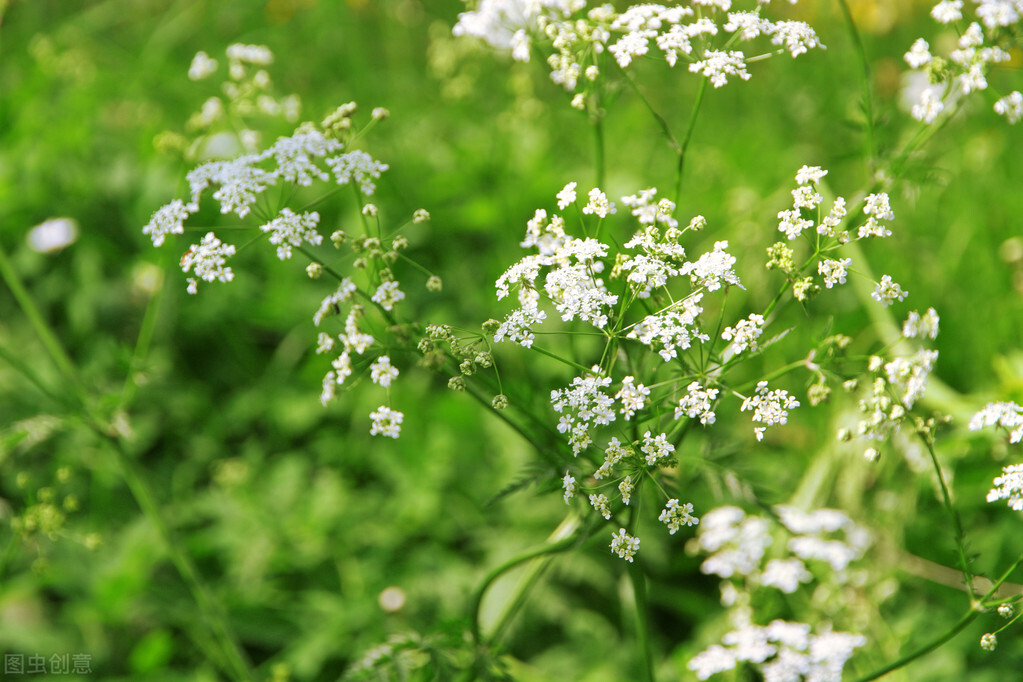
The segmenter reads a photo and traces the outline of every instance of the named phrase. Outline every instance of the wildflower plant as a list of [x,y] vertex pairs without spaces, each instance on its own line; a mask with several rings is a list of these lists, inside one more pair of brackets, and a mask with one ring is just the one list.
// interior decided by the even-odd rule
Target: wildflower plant
[[[210,194],[222,215],[232,215],[242,223],[229,226],[233,238],[250,233],[245,247],[266,241],[280,261],[290,261],[297,252],[305,258],[308,277],[334,284],[311,317],[317,330],[315,352],[333,357],[323,379],[320,401],[325,405],[336,398],[339,390],[354,374],[359,378],[368,372],[370,380],[384,389],[386,403],[370,413],[370,434],[398,439],[405,414],[391,406],[391,385],[400,373],[378,336],[370,332],[377,324],[401,329],[396,310],[406,296],[393,270],[398,260],[425,273],[424,287],[436,290],[439,279],[400,252],[408,248],[408,239],[400,232],[405,226],[425,222],[430,214],[423,208],[396,224],[387,224],[380,208],[370,202],[380,177],[390,167],[354,145],[389,113],[383,108],[374,109],[364,124],[355,123],[358,106],[350,101],[326,116],[320,124],[302,123],[290,136],[280,137],[264,150],[199,164],[185,176],[190,190],[187,199],[175,199],[156,211],[143,230],[159,248],[170,235],[184,235],[186,222],[201,211],[204,195]],[[231,282],[236,277],[232,264],[239,248],[209,231],[199,242],[188,247],[180,261],[189,294],[197,294],[200,282]],[[273,57],[267,47],[235,45],[228,49],[232,81],[226,89],[238,109],[251,110],[250,87],[244,87],[250,65],[269,65]],[[351,236],[339,226],[328,230],[316,208],[334,200],[343,188],[352,193],[348,205],[354,207],[357,229]],[[213,69],[204,53],[198,54],[190,72],[205,75]],[[345,276],[334,267],[335,262],[351,269]],[[341,253],[330,256],[327,243]],[[252,77],[261,84],[270,77]],[[286,204],[301,200],[294,210]],[[278,111],[264,101],[264,109]]]
[[[912,108],[912,117],[927,124],[933,124],[961,98],[989,89],[989,78],[994,70],[1005,69],[1012,58],[1012,51],[1020,49],[1023,39],[1023,4],[1016,0],[982,0],[966,3],[962,0],[940,0],[931,11],[931,17],[942,27],[953,30],[956,37],[955,47],[945,55],[932,53],[932,43],[937,44],[938,35],[931,39],[918,38],[903,57],[915,76],[912,89],[917,93]],[[1023,94],[1017,89],[1002,93],[996,84],[993,111],[1013,125],[1023,118]]]
[[[980,648],[995,651],[1000,633],[1020,617],[1019,597],[999,591],[1023,561],[1022,553],[998,576],[981,580],[941,441],[966,419],[938,379],[940,314],[897,261],[876,275],[872,263],[900,236],[904,180],[918,154],[966,96],[994,87],[1019,44],[1023,7],[1018,0],[944,0],[931,13],[957,35],[947,58],[921,37],[904,56],[908,65],[928,78],[904,126],[911,132],[890,148],[877,142],[867,56],[846,0],[838,2],[864,69],[864,180],[810,157],[790,165],[783,185],[759,198],[745,223],[734,222],[685,184],[685,164],[703,102],[724,86],[770,75],[770,57],[813,58],[825,40],[778,0],[595,4],[579,0],[480,0],[468,3],[450,31],[459,41],[474,38],[542,71],[593,126],[593,172],[565,174],[523,216],[525,226],[502,222],[493,231],[519,242],[496,269],[447,286],[454,300],[467,288],[486,288],[491,306],[485,313],[421,304],[448,284],[414,258],[411,235],[426,233],[430,212],[396,207],[376,190],[399,159],[377,158],[368,143],[389,112],[345,103],[315,122],[300,122],[299,99],[275,95],[269,73],[275,57],[265,45],[232,44],[221,57],[199,52],[187,71],[191,81],[227,77],[184,127],[190,137],[164,133],[157,145],[179,152],[190,164],[180,193],[155,211],[141,230],[156,249],[177,249],[186,305],[201,306],[209,290],[256,277],[260,248],[273,267],[301,268],[320,302],[294,315],[319,380],[308,387],[310,409],[326,408],[360,385],[373,398],[357,426],[374,445],[389,444],[423,416],[401,387],[418,373],[504,423],[536,456],[516,490],[532,487],[566,515],[544,544],[501,559],[469,595],[466,618],[429,634],[398,634],[353,663],[347,679],[414,677],[419,670],[469,680],[512,678],[502,640],[510,621],[558,554],[578,551],[631,589],[620,610],[630,609],[639,680],[657,678],[657,646],[672,646],[678,670],[702,680],[722,673],[774,680],[837,680],[893,657],[862,679],[874,679],[927,655],[986,613],[1003,621],[979,638]],[[940,502],[965,611],[953,628],[906,652],[879,639],[863,607],[886,589],[867,562],[889,554],[889,535],[840,505],[824,474],[875,473],[914,447]],[[157,529],[209,626],[218,666],[235,680],[255,678],[245,652],[163,519],[124,445],[127,419],[91,410],[71,362],[43,327],[39,334],[81,405],[83,421],[114,450],[126,483]],[[699,573],[720,585],[720,610],[707,613],[685,643],[650,635],[650,585],[684,549],[699,557]],[[623,96],[632,98],[677,161],[671,174],[643,168],[608,169],[606,114]],[[45,485],[11,523],[21,540],[57,538],[79,500]],[[1003,399],[975,410],[968,429],[1000,428],[1013,446],[1023,440],[1023,407]],[[652,71],[675,82],[693,106],[681,123],[655,109],[645,80]],[[1023,463],[992,467],[988,500],[1023,511]],[[798,451],[808,451],[794,492],[756,478],[757,465]],[[0,272],[35,326],[41,318],[1,250]],[[1013,123],[1023,111],[1020,92],[998,93],[993,108]],[[528,567],[517,587],[490,591],[497,582],[522,565]],[[449,254],[442,234],[435,233],[440,261]],[[224,464],[215,477],[228,481],[232,469]]]

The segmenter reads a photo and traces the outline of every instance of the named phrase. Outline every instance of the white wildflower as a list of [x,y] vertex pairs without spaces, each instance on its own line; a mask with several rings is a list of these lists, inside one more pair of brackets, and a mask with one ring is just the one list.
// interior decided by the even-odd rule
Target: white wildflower
[[851,265],[852,261],[850,257],[838,260],[824,259],[818,263],[818,273],[824,277],[824,283],[827,288],[831,288],[837,284],[846,284],[847,270]]
[[1008,95],[1001,98],[995,102],[993,109],[997,114],[1005,116],[1010,124],[1015,124],[1023,118],[1023,94],[1019,91],[1014,91]]
[[292,256],[292,247],[301,246],[304,240],[314,245],[322,244],[322,237],[316,230],[319,220],[319,214],[315,212],[307,212],[300,215],[296,214],[287,208],[283,208],[279,216],[260,228],[264,232],[270,233],[270,243],[277,246],[277,257],[284,261]]
[[564,497],[565,503],[568,505],[576,493],[577,488],[576,483],[576,479],[567,472],[566,473],[562,482],[563,483]]
[[[740,411],[753,410],[752,421],[768,425],[787,423],[788,410],[797,407],[801,404],[784,389],[768,390],[768,381],[762,381],[757,384],[756,394],[746,398],[742,404]],[[763,440],[765,427],[758,427],[754,429],[757,440]]]
[[354,181],[358,186],[363,195],[368,196],[374,194],[376,186],[372,179],[378,179],[384,171],[389,169],[388,165],[374,160],[367,152],[356,150],[338,156],[326,159],[326,163],[333,171],[338,184],[344,185]]
[[210,58],[206,52],[200,51],[194,57],[189,67],[188,76],[190,80],[196,81],[204,79],[213,74],[217,68],[217,60]]
[[910,312],[902,328],[902,333],[905,338],[927,337],[933,340],[937,337],[939,330],[939,318],[937,313],[934,308],[929,308],[922,316],[916,311]]
[[385,406],[381,406],[375,411],[370,413],[370,417],[372,421],[370,435],[380,435],[396,439],[399,437],[404,414],[401,412],[393,410]]
[[988,426],[999,426],[1010,431],[1010,443],[1018,443],[1023,441],[1023,408],[1013,402],[993,402],[988,404],[971,418],[969,425],[970,430],[976,430]]
[[692,514],[694,506],[690,503],[680,504],[679,499],[670,499],[663,510],[659,513],[658,520],[667,525],[670,534],[674,535],[682,525],[689,526],[698,525],[699,519]]
[[650,431],[645,431],[640,449],[644,453],[646,464],[651,466],[668,457],[674,452],[675,448],[673,444],[667,442],[667,434],[662,433],[653,438]]
[[372,301],[378,304],[386,311],[391,311],[394,305],[405,298],[405,294],[399,288],[399,283],[395,280],[381,283],[371,298]]
[[639,538],[629,535],[623,527],[617,533],[613,533],[612,540],[610,545],[612,552],[616,554],[621,558],[632,563],[636,554],[639,550],[640,542]]
[[889,275],[883,275],[881,280],[877,285],[874,292],[871,295],[873,299],[879,302],[886,307],[897,301],[901,302],[909,293],[904,291],[898,283],[894,282]]
[[609,202],[605,193],[598,188],[594,188],[588,193],[589,201],[582,210],[584,214],[593,214],[604,219],[607,215],[616,213],[615,203]]
[[568,206],[575,203],[577,197],[576,190],[577,183],[573,181],[566,184],[562,190],[558,192],[556,196],[558,208],[563,211]]
[[606,520],[610,520],[611,516],[611,512],[607,496],[603,494],[591,494],[589,497],[589,501],[594,510],[603,516]]
[[[226,259],[234,255],[236,250],[233,245],[222,243],[213,232],[208,232],[198,245],[191,246],[181,259],[180,263],[183,271],[187,273],[192,269],[196,276],[205,281],[210,282],[217,280],[223,282],[229,282],[233,280],[234,274],[231,268],[226,265]],[[189,293],[196,293],[195,280],[189,280]]]
[[689,68],[690,72],[699,73],[710,79],[711,83],[716,89],[726,84],[729,76],[739,77],[743,80],[750,80],[750,75],[746,69],[744,54],[740,51],[731,51],[727,52],[714,50],[707,50],[704,55],[705,59],[690,64]]
[[727,327],[722,334],[723,339],[730,341],[735,354],[742,353],[748,349],[754,351],[758,349],[757,341],[762,333],[765,321],[762,315],[752,313],[747,319],[738,321],[735,327]]
[[157,210],[152,217],[150,221],[143,229],[143,233],[151,236],[154,247],[162,246],[167,234],[180,234],[184,233],[183,222],[190,216],[182,200],[174,200]]
[[650,393],[650,389],[641,384],[635,385],[633,376],[626,376],[622,381],[622,386],[619,392],[615,395],[615,399],[620,400],[622,404],[621,413],[627,421],[638,411],[643,409],[646,400]]
[[392,382],[399,374],[398,369],[392,365],[389,356],[383,354],[370,367],[372,381],[377,384],[386,388],[389,388]]

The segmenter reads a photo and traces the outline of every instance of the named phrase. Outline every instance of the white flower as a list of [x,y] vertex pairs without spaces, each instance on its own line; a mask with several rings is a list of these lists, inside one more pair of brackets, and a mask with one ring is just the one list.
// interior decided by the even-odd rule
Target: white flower
[[1018,443],[1023,441],[1023,408],[1013,402],[993,402],[988,404],[971,418],[969,425],[970,430],[978,430],[983,427],[998,425],[1010,431],[1010,443]]
[[932,124],[942,112],[945,106],[941,99],[941,93],[942,91],[940,87],[927,87],[921,91],[919,103],[912,105],[911,114],[915,119],[927,124]]
[[795,179],[797,183],[801,185],[811,184],[819,184],[822,178],[829,173],[818,166],[809,166],[803,165],[797,172]]
[[904,55],[904,59],[911,68],[917,69],[931,62],[933,58],[929,51],[929,45],[927,41],[921,38],[914,42],[909,52]]
[[917,311],[910,312],[902,328],[902,334],[906,338],[926,337],[933,340],[937,337],[939,330],[939,318],[934,308],[929,308],[922,317]]
[[680,400],[675,410],[674,419],[679,419],[683,414],[691,418],[699,418],[701,423],[705,425],[715,423],[716,415],[712,409],[712,404],[720,391],[714,388],[704,389],[698,381],[694,381],[687,386],[687,395]]
[[398,369],[392,365],[388,355],[382,355],[370,366],[371,374],[371,380],[375,383],[388,389],[393,381],[399,374]]
[[639,550],[640,542],[639,538],[629,535],[623,527],[617,533],[613,533],[612,540],[610,545],[612,552],[616,554],[621,558],[631,563],[634,557]]
[[372,420],[370,435],[381,435],[396,439],[400,436],[401,425],[404,417],[403,413],[391,409],[385,406],[380,406],[376,411],[369,413]]
[[962,0],[940,0],[931,11],[931,15],[936,21],[946,24],[963,19],[961,9],[963,5]]
[[[191,246],[181,259],[182,270],[186,273],[194,269],[194,274],[203,280],[209,282],[216,280],[223,282],[231,282],[234,276],[232,269],[226,266],[226,259],[235,254],[236,248],[232,245],[222,243],[213,232],[209,232],[198,245]],[[189,293],[196,293],[195,280],[190,280],[189,287]]]
[[240,218],[244,218],[250,211],[258,196],[275,182],[275,175],[254,165],[259,160],[255,156],[247,155],[228,161],[214,161],[199,166],[187,174],[186,179],[190,185],[191,199],[186,208],[191,212],[199,211],[199,198],[207,186],[219,186],[212,196],[220,204],[221,213],[227,214],[233,212]]
[[532,327],[542,322],[546,317],[546,313],[534,307],[524,307],[515,310],[507,316],[496,332],[494,338],[494,343],[500,343],[506,336],[509,340],[517,342],[524,347],[530,348],[535,338]]
[[328,315],[339,313],[341,304],[351,299],[357,289],[355,284],[346,276],[341,282],[335,292],[324,298],[313,318],[314,323],[317,327]]
[[591,494],[589,497],[589,501],[592,507],[606,519],[604,520],[610,520],[611,516],[611,512],[608,498],[603,494]]
[[379,304],[385,311],[391,311],[394,305],[405,298],[405,294],[398,288],[400,284],[396,281],[388,281],[381,284],[371,298],[372,301]]
[[273,61],[273,55],[271,51],[267,46],[259,45],[249,45],[236,43],[229,46],[226,51],[227,57],[233,61],[249,63],[253,65],[264,66],[270,65]]
[[[787,423],[788,410],[799,406],[800,402],[783,389],[768,391],[768,381],[760,381],[757,386],[756,394],[745,399],[740,411],[754,410],[752,421],[762,423],[766,425],[783,424]],[[763,440],[765,427],[758,427],[754,429],[757,440]]]
[[670,499],[663,510],[659,513],[658,520],[667,525],[669,530],[669,534],[674,535],[682,525],[689,526],[698,525],[699,519],[692,515],[693,507],[691,503],[680,504],[679,499]]
[[339,156],[326,159],[326,163],[333,171],[338,184],[345,185],[354,180],[358,185],[363,195],[370,196],[375,192],[374,178],[379,178],[383,172],[389,169],[388,165],[374,160],[367,152],[356,150]]
[[575,494],[577,489],[576,484],[576,479],[567,472],[566,473],[563,479],[564,499],[566,504],[570,503],[570,501]]
[[622,381],[622,386],[619,392],[615,395],[615,399],[621,400],[622,404],[621,412],[626,420],[629,420],[635,412],[643,409],[647,397],[650,393],[650,389],[641,384],[635,385],[633,376],[626,376]]
[[607,215],[616,213],[615,203],[609,202],[605,193],[598,188],[594,188],[588,193],[589,202],[582,210],[584,214],[594,214],[601,218],[605,218]]
[[806,229],[813,227],[814,224],[812,220],[802,218],[799,209],[789,209],[778,212],[779,223],[778,230],[786,235],[789,240],[796,239]]
[[646,464],[652,466],[659,461],[668,457],[674,452],[675,448],[673,444],[667,442],[667,434],[662,433],[653,438],[650,431],[645,431],[642,444],[640,448],[645,455]]
[[576,190],[577,183],[573,181],[566,184],[564,188],[556,195],[558,209],[563,210],[568,206],[575,203],[577,197],[575,189]]
[[265,232],[271,233],[270,243],[278,246],[277,251],[278,258],[282,260],[290,259],[292,252],[292,246],[301,246],[304,240],[314,245],[322,244],[322,237],[316,230],[319,220],[319,214],[315,212],[307,212],[300,215],[296,214],[287,208],[283,208],[279,216],[259,229]]
[[418,224],[430,220],[430,214],[425,208],[415,209],[412,221],[414,224]]
[[740,51],[731,51],[727,52],[714,50],[707,50],[704,55],[705,59],[690,64],[689,71],[695,73],[699,73],[708,78],[714,87],[718,88],[726,84],[729,76],[736,76],[744,80],[750,80],[750,75],[746,69],[744,54]]
[[993,109],[997,114],[1005,116],[1010,124],[1015,124],[1023,118],[1023,94],[1019,91],[1013,91],[1013,92],[995,102]]
[[217,68],[217,61],[211,58],[204,51],[200,51],[194,57],[189,68],[188,75],[189,79],[195,81],[204,79],[213,74]]
[[315,159],[323,159],[328,154],[339,150],[343,147],[340,142],[316,130],[310,130],[296,133],[289,137],[281,137],[268,149],[258,156],[259,160],[273,159],[277,167],[275,173],[278,178],[304,186],[309,186],[315,178],[326,183],[329,179],[328,174],[315,164]]
[[164,242],[167,234],[180,234],[184,233],[183,222],[189,217],[189,213],[184,204],[181,200],[174,200],[156,211],[149,222],[143,229],[143,233],[151,236],[154,247],[161,246]]
[[774,587],[787,594],[795,592],[800,583],[806,583],[812,581],[812,576],[806,568],[803,562],[797,558],[789,559],[771,559],[766,565],[760,577],[761,585]]
[[850,257],[838,260],[824,259],[818,263],[818,273],[823,275],[826,288],[831,288],[837,284],[846,284],[847,270],[851,265],[852,261]]
[[898,283],[894,282],[889,275],[883,275],[881,280],[877,285],[874,292],[871,295],[873,299],[879,302],[885,307],[889,306],[896,300],[900,302],[909,294],[905,290],[904,292]]
[[757,341],[762,334],[764,322],[763,316],[756,314],[752,314],[745,320],[740,320],[735,327],[727,327],[722,334],[722,338],[731,342],[735,354],[741,353],[748,349],[754,351],[758,349]]
[[634,485],[631,479],[631,476],[627,475],[623,481],[618,486],[621,496],[622,501],[626,506],[630,503]]
[[705,287],[707,291],[714,291],[721,288],[722,283],[729,285],[733,284],[742,288],[741,282],[732,268],[737,259],[724,250],[728,248],[728,241],[719,241],[714,243],[714,250],[703,254],[697,261],[684,264],[680,270],[680,274],[689,275],[694,285]]
[[794,57],[804,54],[810,49],[824,47],[820,42],[818,37],[812,28],[804,22],[798,21],[780,21],[773,24],[769,31],[774,34],[770,42],[776,45],[783,45],[790,53]]

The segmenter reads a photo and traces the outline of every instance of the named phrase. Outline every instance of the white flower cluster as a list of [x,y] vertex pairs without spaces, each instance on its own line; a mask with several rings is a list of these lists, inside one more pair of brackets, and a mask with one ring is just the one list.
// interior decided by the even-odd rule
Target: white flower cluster
[[1013,402],[991,402],[973,416],[969,423],[970,430],[978,430],[984,427],[993,426],[999,426],[1009,431],[1011,444],[1023,441],[1023,408]]
[[[191,215],[199,211],[201,195],[209,188],[214,188],[213,198],[219,205],[221,213],[233,213],[243,219],[249,214],[258,199],[266,190],[280,182],[309,186],[315,181],[329,182],[330,176],[322,166],[332,168],[337,184],[346,184],[355,180],[364,195],[373,194],[372,178],[378,178],[388,166],[372,159],[366,152],[358,150],[338,155],[332,155],[342,149],[342,143],[305,124],[291,136],[279,138],[271,147],[260,153],[249,154],[225,161],[211,161],[198,166],[186,175],[191,194],[188,202],[177,199],[158,209],[143,231],[152,238],[154,246],[161,246],[167,234],[182,233],[182,223]],[[295,214],[282,214],[266,222],[280,221],[291,224]],[[309,240],[311,226],[301,231]],[[304,214],[304,225],[308,223],[310,214]]]
[[986,498],[988,502],[992,502],[1004,499],[1008,502],[1010,508],[1017,511],[1023,511],[1023,463],[1004,467],[1002,476],[996,477],[993,481],[994,488],[990,490]]
[[[1019,0],[973,0],[976,20],[964,27],[963,0],[942,0],[933,7],[931,15],[940,24],[954,24],[959,36],[957,46],[945,57],[932,55],[930,42],[922,38],[916,40],[904,57],[908,66],[939,85],[920,89],[919,100],[912,106],[911,115],[926,124],[933,124],[951,101],[975,91],[987,90],[989,86],[987,76],[991,66],[1011,60],[1010,50],[1015,46],[1018,50],[1020,29],[1023,25],[1023,3]],[[996,100],[993,110],[1013,124],[1023,118],[1023,95],[1018,90]]]
[[834,631],[826,631],[813,635],[809,624],[775,620],[764,627],[748,622],[738,629],[723,635],[722,644],[715,644],[689,661],[688,668],[694,671],[700,680],[706,680],[715,674],[731,670],[744,663],[755,665],[765,680],[797,682],[801,680],[813,680],[817,682],[841,682],[843,667],[857,647],[865,646],[867,639],[861,635]]
[[[753,410],[752,421],[768,425],[787,423],[788,411],[799,406],[800,402],[783,389],[768,390],[768,381],[761,381],[757,383],[756,393],[744,399],[741,407],[741,411]],[[758,441],[762,441],[766,430],[766,426],[754,427],[754,432]]]
[[[843,583],[849,578],[844,572],[850,563],[861,558],[869,544],[869,536],[843,513],[832,509],[819,509],[807,512],[784,506],[775,507],[777,523],[770,517],[749,516],[739,507],[727,506],[712,510],[703,516],[695,543],[700,550],[709,554],[701,565],[701,572],[722,577],[722,601],[730,610],[736,629],[723,636],[721,644],[712,645],[689,661],[688,666],[701,679],[732,669],[742,662],[754,664],[765,680],[841,680],[842,668],[855,647],[866,644],[862,636],[824,630],[814,637],[810,625],[776,620],[765,626],[751,624],[749,606],[753,591],[766,587],[790,594],[813,582],[816,574],[822,582]],[[784,543],[774,542],[782,536],[788,536]],[[784,548],[772,554],[768,550],[773,547]]]
[[714,87],[722,87],[731,78],[749,79],[746,54],[734,48],[736,44],[767,38],[779,53],[787,52],[794,57],[823,46],[812,27],[801,21],[772,21],[761,15],[759,2],[755,11],[730,11],[731,1],[693,1],[691,5],[635,4],[619,12],[607,3],[588,9],[585,0],[482,0],[474,11],[462,13],[453,31],[456,36],[465,35],[480,38],[499,49],[511,51],[514,60],[529,61],[534,39],[547,43],[554,49],[548,60],[552,80],[570,92],[576,89],[581,77],[593,82],[600,74],[598,57],[608,51],[622,69],[627,68],[637,59],[657,49],[669,66],[674,67],[681,60],[689,64],[689,71],[707,77]]
[[[236,250],[233,245],[222,243],[213,232],[208,232],[199,244],[191,246],[182,257],[180,263],[182,270],[186,273],[193,269],[197,277],[208,282],[216,280],[223,282],[229,282],[233,280],[234,274],[230,266],[226,266],[226,259],[234,255]],[[187,291],[191,294],[197,294],[197,280],[191,277],[187,279],[188,284]]]
[[844,572],[850,563],[861,558],[869,544],[869,535],[841,512],[833,509],[819,509],[809,512],[786,506],[777,506],[775,510],[788,537],[784,545],[787,555],[764,559],[775,540],[773,523],[759,516],[748,516],[738,507],[726,506],[711,510],[703,516],[697,539],[699,549],[710,554],[701,565],[701,571],[724,579],[743,578],[749,586],[771,587],[790,594],[813,579],[807,564],[820,567],[826,563],[840,581],[844,578]]
[[789,240],[793,240],[800,236],[804,231],[815,227],[818,234],[828,237],[835,237],[835,228],[839,226],[846,215],[846,200],[842,197],[836,197],[829,212],[817,225],[808,215],[816,216],[823,199],[818,190],[819,184],[828,171],[816,166],[804,166],[797,171],[795,178],[798,186],[792,191],[793,201],[793,208],[778,212],[779,223],[778,230],[786,235]]
[[551,403],[555,411],[562,414],[558,426],[558,431],[566,434],[576,456],[592,443],[591,428],[598,425],[607,426],[616,419],[615,400],[602,390],[611,385],[612,379],[603,374],[598,366],[594,366],[589,375],[574,378],[571,387],[551,392]]
[[728,326],[722,334],[722,338],[732,342],[731,347],[736,355],[747,350],[756,351],[758,347],[757,342],[761,335],[765,321],[762,315],[752,314],[746,319],[738,321],[735,327]]
[[290,259],[293,247],[301,246],[304,241],[314,245],[322,244],[322,236],[316,231],[319,221],[319,214],[315,212],[306,212],[300,215],[296,214],[287,208],[283,208],[277,217],[259,229],[270,234],[270,243],[278,246],[277,251],[278,258],[282,260]]

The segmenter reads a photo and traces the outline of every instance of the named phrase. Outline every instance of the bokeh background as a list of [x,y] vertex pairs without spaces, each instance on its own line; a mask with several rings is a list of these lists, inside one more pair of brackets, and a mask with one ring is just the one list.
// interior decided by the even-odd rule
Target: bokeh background
[[[270,70],[278,92],[300,95],[303,119],[316,121],[347,100],[391,110],[366,144],[389,165],[375,202],[398,215],[426,206],[433,221],[410,234],[416,257],[446,279],[442,295],[414,294],[409,304],[433,321],[470,326],[502,314],[490,285],[518,255],[525,221],[569,180],[594,183],[590,127],[538,64],[519,64],[450,33],[463,4],[455,0],[115,0],[84,2],[14,0],[0,5],[0,240],[12,263],[99,402],[116,402],[130,372],[140,385],[124,418],[136,463],[261,676],[302,680],[335,680],[368,650],[398,632],[458,641],[473,587],[499,561],[543,541],[565,514],[556,477],[509,428],[404,356],[399,401],[407,416],[401,440],[371,439],[367,415],[380,395],[357,388],[324,410],[317,399],[326,360],[313,354],[311,314],[324,294],[294,265],[247,253],[231,286],[212,286],[189,298],[173,246],[157,250],[140,231],[155,209],[182,192],[187,162],[153,143],[162,132],[177,131],[217,86],[185,76],[197,50],[219,58],[231,42],[267,44],[277,57]],[[122,479],[117,461],[80,420],[0,360],[0,653],[90,655],[94,680],[215,680],[205,626],[188,589]],[[891,273],[912,295],[901,311],[935,306],[943,319],[936,376],[952,391],[943,408],[961,418],[990,399],[1023,399],[1023,126],[1008,127],[981,95],[915,159],[893,196],[895,235],[867,251],[873,271]],[[725,238],[750,259],[749,308],[763,308],[778,284],[755,265],[777,234],[771,218],[785,206],[793,172],[803,164],[823,165],[837,193],[870,184],[863,158],[862,74],[837,3],[819,1],[786,10],[813,24],[828,49],[795,60],[776,58],[753,68],[753,80],[709,93],[691,145],[680,214],[708,217],[707,244]],[[698,510],[742,498],[781,503],[801,489],[812,503],[842,507],[859,523],[883,530],[870,564],[877,591],[868,593],[863,630],[873,644],[846,669],[863,674],[951,625],[968,605],[956,582],[954,544],[931,476],[893,444],[871,468],[831,436],[842,407],[796,418],[764,450],[728,434],[703,437],[696,446],[715,463],[689,493]],[[625,680],[638,675],[628,614],[621,601],[623,568],[600,534],[584,548],[556,560],[504,638],[513,677],[534,680]],[[719,608],[716,582],[701,575],[682,535],[649,542],[653,635],[664,679],[690,679],[684,663],[712,640],[699,634]],[[1019,514],[983,501],[992,477],[1021,456],[996,440],[968,435],[959,421],[941,447],[980,573],[995,573],[1021,551]],[[900,103],[902,55],[916,37],[935,32],[925,2],[850,2],[869,53],[879,148],[892,149],[913,129]],[[674,158],[639,101],[624,89],[607,115],[609,195],[672,184]],[[1023,646],[1007,635],[993,655],[976,645],[993,623],[977,623],[947,646],[891,679],[1015,680],[1023,666]],[[0,344],[58,394],[69,392],[7,288],[0,288]],[[693,78],[644,63],[640,81],[658,108],[684,122],[696,88]],[[538,400],[570,379],[561,368],[509,347],[501,359],[505,372],[535,386]],[[37,253],[26,240],[31,227],[55,217],[72,217],[80,230],[76,242],[55,253]],[[855,334],[871,323],[852,291],[821,302],[816,312],[835,310],[836,330]],[[131,359],[147,308],[156,316],[150,349],[141,367]],[[1019,88],[1019,54],[1001,77]],[[812,482],[804,472],[824,460]]]

